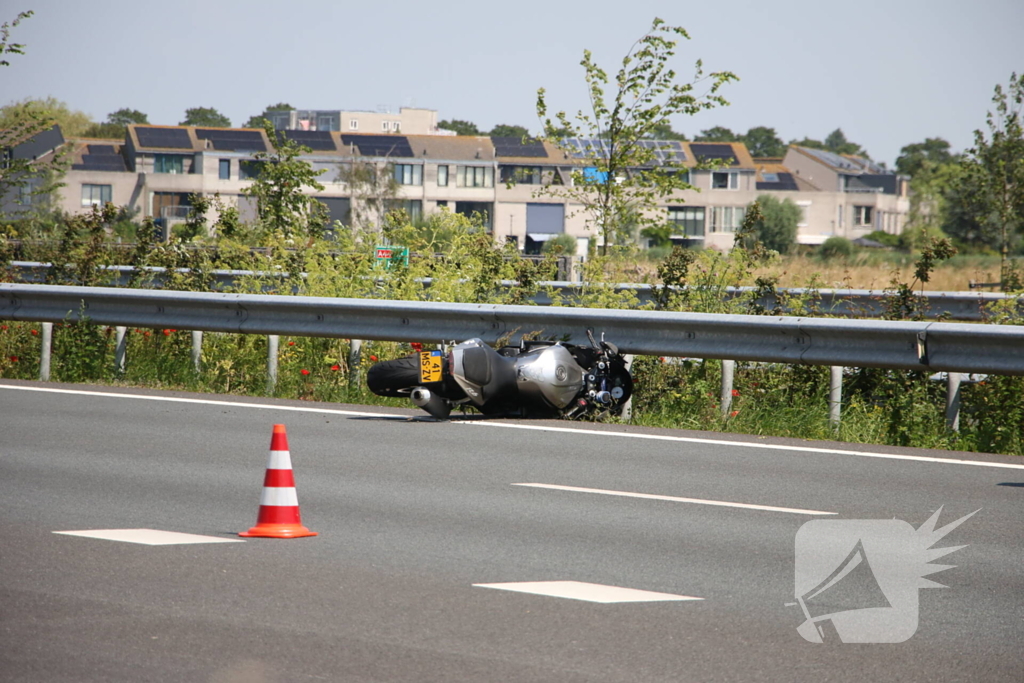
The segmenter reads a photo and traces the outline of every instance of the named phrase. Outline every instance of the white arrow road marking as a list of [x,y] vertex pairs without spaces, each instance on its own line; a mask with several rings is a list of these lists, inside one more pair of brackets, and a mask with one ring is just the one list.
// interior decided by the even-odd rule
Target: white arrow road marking
[[141,544],[153,546],[162,545],[197,544],[220,543],[239,543],[244,541],[240,539],[224,538],[150,529],[105,529],[99,530],[56,531],[52,533],[67,535]]
[[698,597],[670,594],[613,586],[574,581],[538,581],[536,582],[523,582],[480,584],[473,584],[473,586],[571,599],[607,604],[616,603],[672,601],[687,601],[704,600]]
[[513,483],[512,486],[518,486],[587,493],[656,500],[737,508],[764,511],[789,513],[809,515],[835,515],[839,513],[830,512],[741,503],[660,495],[589,488],[549,484],[533,483]]

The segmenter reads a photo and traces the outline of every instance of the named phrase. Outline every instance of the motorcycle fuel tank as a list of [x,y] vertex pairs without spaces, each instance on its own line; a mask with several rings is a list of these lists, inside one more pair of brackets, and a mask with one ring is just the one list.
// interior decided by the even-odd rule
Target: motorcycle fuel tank
[[520,393],[542,401],[559,409],[565,408],[584,386],[583,369],[578,365],[570,352],[564,346],[552,345],[531,351],[515,358],[517,385]]

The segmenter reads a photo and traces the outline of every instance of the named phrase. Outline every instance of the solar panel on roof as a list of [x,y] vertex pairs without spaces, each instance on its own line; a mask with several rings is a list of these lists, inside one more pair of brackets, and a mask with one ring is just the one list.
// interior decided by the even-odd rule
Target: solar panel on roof
[[214,129],[208,129],[196,128],[196,137],[212,142],[214,150],[239,151],[266,151],[266,146],[260,133],[256,131],[246,130]]
[[[798,191],[799,189],[794,177],[791,173],[785,173],[782,172],[774,174],[764,174],[765,180],[756,182],[756,190],[762,190]],[[769,176],[773,176],[775,180],[769,180]]]
[[496,156],[501,157],[547,157],[547,153],[542,143],[537,140],[528,140],[524,142],[522,138],[516,137],[496,136],[492,136],[491,141],[494,146]]
[[78,170],[122,172],[127,171],[123,158],[117,155],[85,155],[82,159],[82,163],[73,165],[71,169]]
[[727,160],[732,164],[739,163],[732,148],[731,144],[715,143],[691,143],[690,148],[693,153],[698,159],[720,160]]
[[859,166],[851,161],[837,154],[824,150],[808,148],[801,148],[806,152],[827,164],[835,168],[839,168],[849,170],[860,170]]
[[311,149],[317,151],[336,151],[336,146],[330,132],[324,131],[280,130],[286,139],[294,141]]
[[191,149],[192,144],[186,129],[182,128],[165,128],[135,127],[140,146],[146,148]]
[[407,138],[403,136],[387,135],[358,135],[342,134],[342,141],[343,145],[354,145],[362,156],[414,158],[414,154]]
[[89,144],[87,146],[88,154],[93,155],[102,155],[104,156],[116,154],[114,145],[103,145]]

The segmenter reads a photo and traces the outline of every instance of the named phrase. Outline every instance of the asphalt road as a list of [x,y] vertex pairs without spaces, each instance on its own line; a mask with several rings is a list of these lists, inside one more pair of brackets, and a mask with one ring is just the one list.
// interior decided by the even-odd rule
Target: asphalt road
[[[561,681],[1024,681],[1024,460],[1006,457],[554,422],[430,422],[417,412],[288,401],[0,381],[0,681]],[[948,587],[919,589],[919,622],[909,641],[887,644],[807,643],[796,630],[805,617],[795,603],[796,535],[806,521],[903,519],[917,529],[942,505],[938,527],[980,509],[936,546],[967,546],[935,562],[956,567],[928,577]],[[316,538],[154,546],[52,533],[104,529],[157,529],[233,540],[255,522],[274,423],[286,424],[303,520]],[[703,599],[607,604],[474,586],[481,584],[567,580]]]

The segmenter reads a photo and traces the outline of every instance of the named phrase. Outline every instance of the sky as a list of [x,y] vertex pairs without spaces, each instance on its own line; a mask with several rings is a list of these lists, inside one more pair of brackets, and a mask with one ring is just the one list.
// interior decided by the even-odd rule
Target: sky
[[303,0],[299,2],[247,0],[0,0],[0,23],[13,20],[19,11],[34,10],[35,15],[12,30],[11,41],[25,44],[25,55],[9,55],[10,67],[0,67],[0,106],[28,98],[54,97],[100,121],[122,107],[146,112],[151,123],[178,125],[189,107],[214,107],[238,126],[271,104],[284,101],[300,109],[396,110],[403,105],[438,110],[438,119],[467,119],[484,131],[504,122],[540,131],[535,107],[537,88],[545,88],[550,109],[574,112],[589,105],[581,60],[585,49],[612,75],[634,42],[648,31],[655,16],[686,29],[692,38],[679,44],[671,64],[681,82],[691,80],[698,58],[707,72],[731,71],[741,79],[722,89],[731,106],[672,119],[673,128],[691,137],[716,125],[741,133],[755,126],[773,127],[784,141],[808,137],[821,140],[838,127],[877,160],[892,165],[902,146],[932,137],[945,138],[957,152],[972,145],[974,129],[983,128],[995,86],[1024,70],[1024,2],[1020,0],[867,0],[839,3],[805,0],[660,1],[516,2]]

